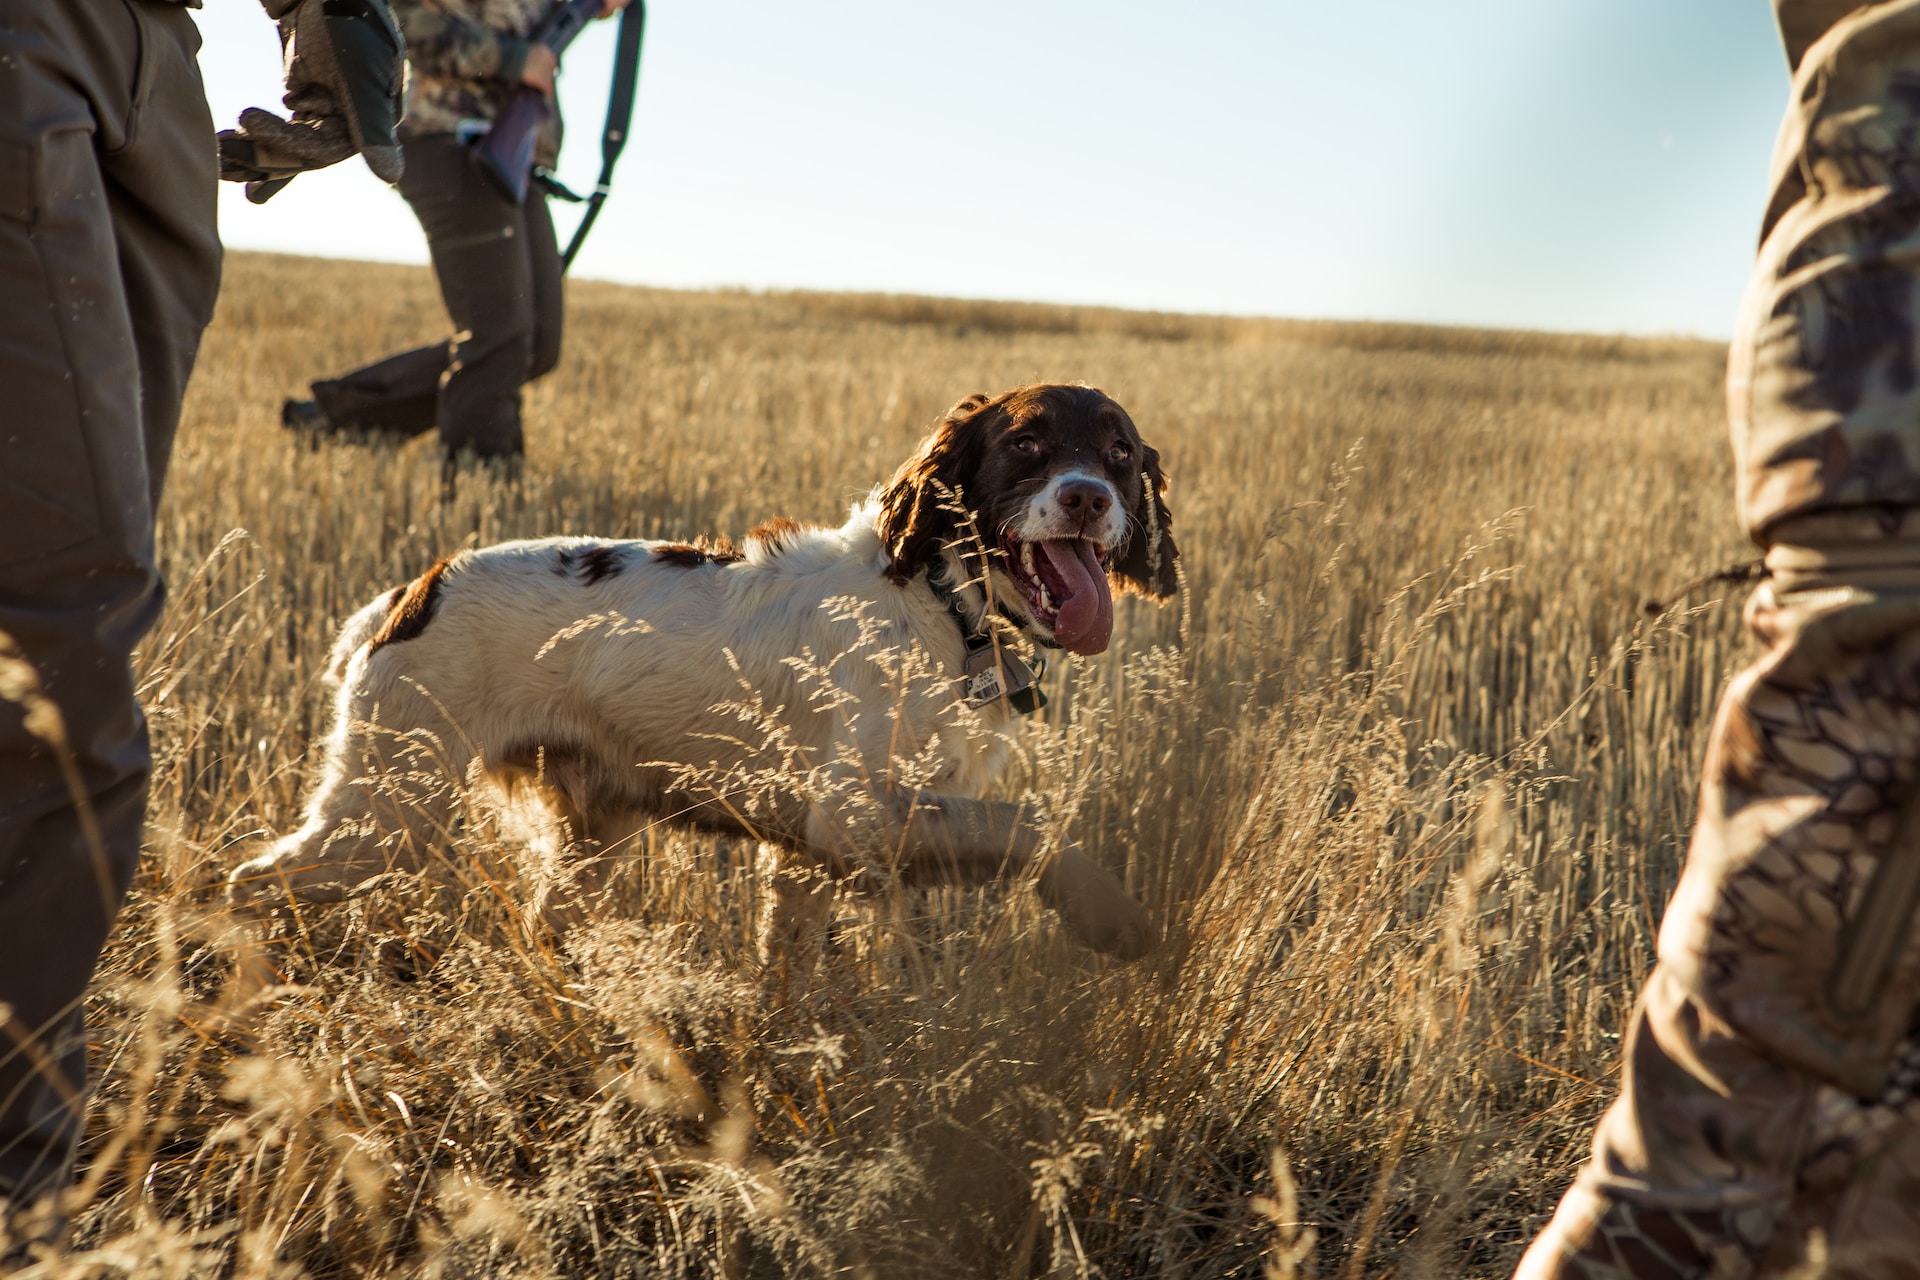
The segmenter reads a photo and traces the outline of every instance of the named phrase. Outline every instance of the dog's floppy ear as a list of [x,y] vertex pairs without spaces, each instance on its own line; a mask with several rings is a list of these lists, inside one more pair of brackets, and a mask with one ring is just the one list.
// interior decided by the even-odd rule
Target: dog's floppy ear
[[1109,574],[1122,585],[1154,599],[1165,600],[1178,594],[1179,584],[1176,568],[1179,552],[1171,534],[1172,516],[1162,496],[1167,484],[1156,449],[1142,444],[1142,496],[1129,512],[1128,539],[1114,559]]
[[889,557],[887,577],[898,584],[908,582],[957,536],[959,519],[951,508],[957,493],[967,495],[983,455],[990,426],[1001,411],[1000,401],[978,392],[953,405],[912,458],[908,459],[886,486],[881,498],[879,531]]

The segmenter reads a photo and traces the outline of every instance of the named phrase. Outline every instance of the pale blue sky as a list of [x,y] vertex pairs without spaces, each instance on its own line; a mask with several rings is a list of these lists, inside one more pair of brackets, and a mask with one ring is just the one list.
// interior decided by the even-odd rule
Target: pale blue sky
[[[1152,5],[1130,0],[972,0],[960,5],[856,0],[654,0],[633,133],[609,204],[575,274],[659,285],[880,290],[1306,317],[1361,317],[1563,329],[1727,335],[1745,275],[1787,81],[1767,5],[1759,0],[1274,0]],[[299,181],[261,209],[226,191],[222,229],[230,246],[424,262],[424,243],[404,204],[355,163]],[[217,121],[227,125],[244,105],[277,105],[277,40],[251,0],[208,0],[202,61]],[[613,23],[585,34],[568,56],[562,91],[571,134],[562,177],[586,187],[596,173]],[[564,236],[574,214],[556,205]]]

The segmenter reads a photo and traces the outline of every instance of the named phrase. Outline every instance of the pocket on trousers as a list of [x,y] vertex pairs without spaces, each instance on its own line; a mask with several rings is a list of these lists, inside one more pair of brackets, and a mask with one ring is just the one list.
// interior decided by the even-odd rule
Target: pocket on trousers
[[0,219],[23,223],[30,221],[33,211],[33,194],[34,148],[26,142],[9,138],[0,138]]
[[109,350],[120,333],[131,350],[124,305],[117,292],[118,269],[111,233],[74,216],[69,201],[94,190],[105,205],[87,133],[71,129],[28,140],[0,135],[0,566],[46,556],[99,534],[103,524],[94,453],[98,442],[113,435],[113,412],[138,414],[137,371],[131,360]]

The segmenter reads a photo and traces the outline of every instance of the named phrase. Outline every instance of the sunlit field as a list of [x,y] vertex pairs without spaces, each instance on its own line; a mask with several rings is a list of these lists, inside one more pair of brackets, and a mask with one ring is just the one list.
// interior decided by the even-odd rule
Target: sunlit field
[[[91,1001],[98,1081],[71,1254],[44,1262],[42,1276],[1460,1277],[1505,1275],[1569,1178],[1611,1090],[1618,1036],[1678,864],[1712,700],[1744,649],[1730,587],[1679,588],[1748,554],[1733,519],[1719,392],[1721,349],[1698,342],[1227,319],[871,296],[681,293],[574,284],[565,362],[528,395],[529,466],[519,483],[472,472],[444,490],[434,444],[309,449],[278,424],[278,403],[305,383],[445,331],[431,276],[420,270],[237,255],[191,391],[161,525],[173,603],[138,659],[159,753],[148,859]],[[441,876],[384,878],[355,900],[257,921],[222,906],[224,872],[294,824],[326,704],[318,679],[334,629],[359,606],[457,547],[537,534],[739,535],[773,514],[833,523],[961,396],[1035,380],[1092,382],[1121,401],[1165,459],[1188,593],[1177,607],[1121,600],[1108,654],[1056,663],[1000,795],[1033,798],[1151,906],[1161,945],[1129,967],[1074,947],[1026,886],[842,900],[831,949],[802,981],[762,971],[753,946],[759,890],[750,845],[659,829],[632,856],[619,909],[559,939],[528,918],[529,887],[481,808],[456,832]]]

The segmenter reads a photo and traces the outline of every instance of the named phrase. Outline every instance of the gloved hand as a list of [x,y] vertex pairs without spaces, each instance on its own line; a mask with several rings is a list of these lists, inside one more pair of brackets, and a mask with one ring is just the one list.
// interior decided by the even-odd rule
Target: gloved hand
[[359,152],[375,175],[389,184],[401,178],[402,158],[394,131],[401,114],[405,46],[386,0],[261,0],[269,15],[280,22],[289,120],[256,106],[242,111],[238,128],[218,134],[222,179],[247,183],[248,200],[262,204],[301,172],[326,167]]

